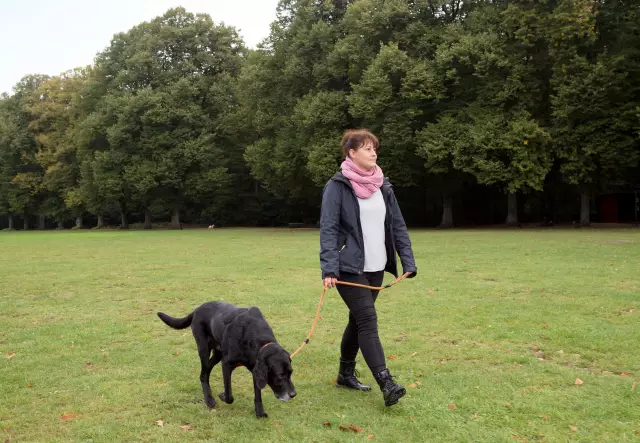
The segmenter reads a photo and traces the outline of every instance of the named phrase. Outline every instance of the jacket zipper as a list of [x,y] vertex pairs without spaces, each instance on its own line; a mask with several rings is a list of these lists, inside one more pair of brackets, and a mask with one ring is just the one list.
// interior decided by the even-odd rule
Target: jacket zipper
[[359,231],[359,239],[361,243],[361,248],[363,257],[362,264],[358,273],[359,275],[363,274],[364,270],[364,241],[361,224],[360,217],[360,209],[358,200],[354,190],[352,186],[349,183],[348,185],[355,202],[355,206],[357,214],[357,220]]
[[362,256],[362,266],[361,266],[359,271],[359,275],[362,275],[364,271],[364,253],[365,255],[364,246],[364,240],[363,235],[360,218],[360,209],[358,200],[354,190],[353,191],[353,187],[351,190],[356,203],[357,219],[361,244]]

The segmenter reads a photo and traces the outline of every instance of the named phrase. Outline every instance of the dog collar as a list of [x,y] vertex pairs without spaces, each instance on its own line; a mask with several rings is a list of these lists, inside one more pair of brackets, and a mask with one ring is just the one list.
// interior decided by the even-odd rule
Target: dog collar
[[273,342],[269,342],[267,343],[261,347],[259,351],[258,352],[258,353],[269,345],[272,344],[273,344]]

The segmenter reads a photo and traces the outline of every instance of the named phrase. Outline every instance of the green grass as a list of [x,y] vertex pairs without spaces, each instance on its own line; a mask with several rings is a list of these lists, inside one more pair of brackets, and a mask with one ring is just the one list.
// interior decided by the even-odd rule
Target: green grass
[[[242,306],[259,305],[283,346],[292,353],[309,331],[320,292],[317,231],[225,229],[213,231],[65,232],[0,233],[0,441],[163,441],[280,442],[367,441],[370,434],[378,441],[483,442],[541,441],[638,441],[640,437],[640,388],[632,390],[640,375],[640,230],[521,230],[415,231],[411,233],[420,275],[382,293],[378,303],[381,336],[389,366],[409,392],[396,407],[385,408],[378,387],[368,394],[334,389],[341,334],[348,312],[334,289],[329,292],[315,336],[293,361],[297,399],[284,404],[265,391],[266,421],[254,418],[251,376],[244,368],[234,372],[234,405],[218,404],[216,412],[205,409],[198,379],[199,364],[191,332],[168,329],[154,314],[160,310],[179,317],[205,301],[222,299]],[[211,373],[214,393],[221,392],[220,368]],[[375,383],[359,355],[362,382]],[[351,424],[365,428],[361,434],[338,429]]]

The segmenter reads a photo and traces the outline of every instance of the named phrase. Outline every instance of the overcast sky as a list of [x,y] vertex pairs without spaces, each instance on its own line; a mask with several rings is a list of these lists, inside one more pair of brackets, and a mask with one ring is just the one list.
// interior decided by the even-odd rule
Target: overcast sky
[[249,47],[253,47],[269,34],[269,25],[274,20],[278,0],[0,0],[0,92],[11,92],[12,87],[26,74],[39,74],[56,75],[69,69],[92,64],[95,55],[107,47],[114,34],[125,31],[144,21],[148,21],[174,7],[183,6],[187,11],[208,13],[216,23],[221,22],[236,27]]

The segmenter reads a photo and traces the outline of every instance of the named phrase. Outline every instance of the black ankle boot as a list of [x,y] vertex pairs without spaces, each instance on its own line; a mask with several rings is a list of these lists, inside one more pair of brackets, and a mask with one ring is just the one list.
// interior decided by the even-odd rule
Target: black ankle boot
[[391,406],[396,404],[402,396],[403,397],[406,393],[405,388],[399,384],[393,381],[392,377],[388,369],[384,369],[374,376],[384,396],[385,406]]
[[354,361],[345,361],[341,359],[340,362],[339,373],[337,378],[337,382],[336,386],[341,387],[345,387],[351,389],[365,391],[370,391],[371,387],[360,383],[355,374],[356,372],[355,368],[356,362]]

